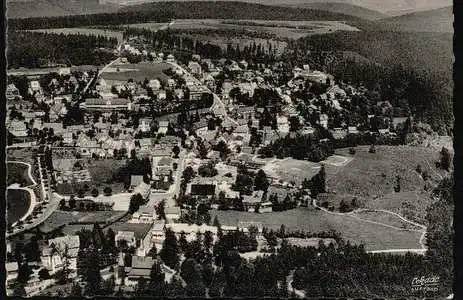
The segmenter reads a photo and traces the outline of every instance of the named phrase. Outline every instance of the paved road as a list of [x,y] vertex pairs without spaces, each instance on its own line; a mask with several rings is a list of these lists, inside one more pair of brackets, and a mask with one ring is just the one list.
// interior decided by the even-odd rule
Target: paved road
[[[214,101],[210,109],[214,114],[223,116],[225,118],[237,126],[239,125],[235,120],[228,116],[228,113],[227,113],[225,104],[221,101],[220,97],[209,89],[210,88],[205,87],[205,90],[212,94],[213,96]],[[184,68],[178,64],[174,62],[167,62],[170,64],[179,69],[184,73],[186,74],[192,79],[199,85],[202,85],[202,83]]]
[[[44,204],[45,210],[30,224],[25,223],[21,229],[16,228],[12,233],[7,233],[6,236],[7,238],[24,232],[32,229],[38,226],[42,223],[58,208],[60,200],[62,199],[61,195],[56,193],[52,193],[49,187],[45,188],[45,180],[42,175],[42,170],[40,161],[42,156],[39,154],[37,158],[38,162],[40,181],[41,188],[44,201],[40,202],[43,206]],[[30,166],[29,173],[32,167],[29,163],[23,163]],[[49,178],[51,177],[50,173],[47,169],[48,177]]]

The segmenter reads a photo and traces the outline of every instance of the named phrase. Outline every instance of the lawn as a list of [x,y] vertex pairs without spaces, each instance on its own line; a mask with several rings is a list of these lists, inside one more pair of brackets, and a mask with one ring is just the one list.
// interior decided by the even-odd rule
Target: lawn
[[249,221],[260,222],[266,226],[278,230],[283,223],[287,230],[302,230],[314,233],[330,230],[334,230],[340,232],[343,238],[354,243],[363,243],[367,250],[377,250],[407,248],[420,248],[419,240],[422,233],[397,230],[383,226],[369,223],[347,216],[332,215],[310,207],[308,208],[299,208],[283,212],[277,212],[262,214],[233,211],[211,211],[212,220],[216,215],[221,225],[237,226],[238,221]]
[[[394,146],[376,146],[376,153],[369,153],[369,146],[356,147],[356,155],[348,155],[348,149],[338,149],[335,154],[348,157],[353,157],[352,161],[345,166],[326,165],[327,181],[327,188],[330,192],[334,192],[338,195],[352,195],[357,197],[360,202],[364,203],[366,207],[388,209],[401,212],[403,203],[411,203],[416,206],[417,214],[423,216],[429,201],[429,191],[425,191],[425,182],[415,170],[419,164],[430,176],[429,183],[436,184],[445,173],[435,167],[433,163],[439,159],[438,151],[430,148]],[[395,192],[394,188],[396,184],[397,176],[401,178],[400,193]]]
[[421,230],[421,228],[412,224],[405,222],[396,216],[386,213],[387,212],[370,211],[366,210],[368,211],[362,211],[354,213],[353,215],[362,219],[386,224],[400,228],[412,230]]
[[158,79],[163,82],[170,78],[163,71],[172,67],[169,63],[157,63],[141,62],[143,63],[133,64],[128,63],[126,64],[116,64],[107,69],[102,73],[101,77],[106,80],[109,81],[127,82],[130,78],[138,82],[143,81],[147,78],[149,80],[154,79]]
[[9,161],[20,161],[28,163],[34,163],[33,154],[31,149],[25,148],[21,148],[19,149],[7,149],[6,152],[6,159]]
[[[57,193],[64,195],[76,195],[81,190],[85,190],[84,196],[92,196],[90,192],[94,189],[97,189],[100,195],[103,194],[104,187],[110,186],[113,194],[122,192],[124,189],[123,183],[114,181],[113,179],[115,175],[117,175],[118,170],[125,165],[125,161],[112,159],[98,160],[89,159],[87,160],[79,160],[83,166],[90,174],[90,181],[78,182],[74,180],[57,184]],[[64,173],[66,171],[72,170],[74,163],[78,161],[66,159],[60,160],[56,159],[54,162],[55,168]]]
[[28,166],[24,164],[7,162],[7,186],[10,186],[12,184],[20,184],[21,187],[29,186],[34,184],[29,176],[28,171]]
[[78,224],[68,225],[69,223],[80,222],[103,222],[109,219],[121,214],[121,212],[117,211],[104,211],[82,212],[65,211],[57,210],[52,213],[49,218],[44,221],[40,226],[41,231],[49,232],[61,226],[66,225],[63,229],[65,233],[71,231],[67,228],[79,228],[75,230],[78,231],[83,227],[85,228],[89,227],[92,228],[93,225],[82,225]]
[[262,168],[267,175],[268,176],[284,182],[294,182],[298,187],[302,182],[306,178],[310,179],[314,176],[319,173],[321,166],[320,164],[302,160],[298,160],[290,158],[284,159],[272,159]]
[[17,189],[7,189],[6,197],[7,199],[7,222],[10,224],[14,223],[20,219],[25,215],[28,210],[31,203],[31,197],[28,191]]
[[55,210],[39,227],[39,229],[44,232],[49,232],[54,230],[58,228],[71,222],[75,222],[79,220],[81,218],[88,214],[89,213],[83,212],[75,212],[65,211]]
[[118,44],[122,43],[123,39],[123,31],[116,31],[103,29],[87,28],[50,28],[48,29],[44,29],[30,30],[36,32],[51,33],[58,34],[67,34],[65,35],[73,34],[90,35],[99,36],[103,36],[109,38],[117,38]]

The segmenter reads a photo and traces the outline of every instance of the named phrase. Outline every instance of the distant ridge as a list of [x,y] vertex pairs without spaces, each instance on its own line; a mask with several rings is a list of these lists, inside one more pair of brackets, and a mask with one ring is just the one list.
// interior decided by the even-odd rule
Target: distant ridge
[[442,8],[408,14],[379,20],[378,23],[389,29],[399,31],[422,32],[442,32],[449,33],[453,32],[453,9],[451,6]]
[[42,17],[52,17],[59,16],[80,15],[85,14],[108,13],[115,12],[120,6],[113,4],[100,4],[98,0],[35,0],[11,1],[7,1],[7,18],[19,18]]
[[360,6],[354,5],[348,3],[334,2],[329,2],[325,3],[321,2],[312,2],[310,3],[290,4],[286,4],[282,3],[281,5],[293,7],[313,9],[321,10],[344,14],[352,16],[371,21],[385,18],[390,17],[383,13],[373,10],[365,8]]
[[164,2],[154,2],[121,7],[120,11],[164,11],[173,13],[176,18],[205,19],[207,18],[218,19],[233,19],[278,20],[321,20],[344,21],[357,21],[362,19],[350,15],[322,10],[298,8],[285,6],[274,6],[238,1],[168,1]]

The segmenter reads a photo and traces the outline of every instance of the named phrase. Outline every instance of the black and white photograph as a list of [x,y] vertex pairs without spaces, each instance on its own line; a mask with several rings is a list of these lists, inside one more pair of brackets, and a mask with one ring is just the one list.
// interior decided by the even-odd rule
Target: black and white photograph
[[454,5],[452,0],[173,0],[5,0],[5,26],[4,154],[5,184],[3,297],[73,297],[162,298],[400,299],[459,299],[455,290],[454,172],[455,168],[454,53]]

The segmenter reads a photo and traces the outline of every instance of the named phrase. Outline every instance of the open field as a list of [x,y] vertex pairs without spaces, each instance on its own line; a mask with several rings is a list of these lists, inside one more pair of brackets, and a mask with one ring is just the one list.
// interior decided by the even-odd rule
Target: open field
[[220,224],[225,225],[236,226],[239,221],[249,221],[260,222],[265,226],[278,230],[283,223],[287,230],[301,230],[315,233],[323,231],[332,230],[340,232],[343,238],[352,242],[365,244],[365,248],[372,251],[375,250],[408,248],[421,248],[419,241],[421,233],[394,229],[380,225],[370,223],[347,216],[334,215],[328,214],[322,211],[309,207],[310,208],[299,208],[287,211],[262,214],[233,211],[211,211],[211,218],[217,216]]
[[22,187],[29,186],[33,184],[34,184],[29,176],[28,171],[28,166],[24,164],[7,162],[7,186],[9,186],[16,183],[20,185]]
[[358,217],[365,220],[387,224],[395,227],[412,230],[421,230],[421,228],[409,223],[405,222],[396,216],[388,213],[370,210],[355,212],[352,216]]
[[26,190],[16,189],[7,189],[6,195],[7,205],[7,222],[11,224],[14,223],[23,217],[27,212],[31,203],[31,195]]
[[[104,80],[113,81],[119,81],[126,82],[130,79],[133,79],[135,81],[142,81],[146,78],[151,79],[158,79],[163,82],[170,78],[162,71],[171,68],[171,65],[164,63],[139,63],[137,64],[116,64],[106,70],[100,75]],[[119,73],[117,70],[119,67]]]
[[[348,157],[352,156],[353,160],[345,166],[326,165],[327,181],[327,188],[329,192],[334,192],[338,195],[354,195],[369,208],[379,208],[388,209],[402,214],[402,202],[412,203],[416,206],[417,215],[423,215],[426,208],[430,201],[429,192],[424,190],[424,186],[428,183],[416,172],[417,165],[421,165],[422,169],[427,172],[430,178],[427,182],[436,183],[446,174],[435,167],[434,162],[439,159],[438,151],[429,148],[413,147],[376,146],[376,153],[369,153],[369,146],[357,147],[356,155],[348,155],[348,149],[338,149],[336,154]],[[400,176],[400,194],[396,195],[394,188],[398,176]]]
[[[49,218],[40,225],[40,229],[46,232],[48,232],[58,228],[61,226],[65,225],[66,227],[70,226],[75,227],[82,227],[87,225],[82,225],[78,224],[74,225],[68,225],[69,223],[78,222],[97,222],[95,221],[103,222],[122,213],[119,211],[105,211],[83,212],[79,212],[63,211],[57,210],[51,214]],[[91,227],[94,225],[89,225]]]
[[151,22],[149,23],[140,23],[134,24],[122,25],[122,27],[136,28],[140,29],[144,29],[148,30],[155,31],[162,27],[163,26],[167,24],[163,23],[159,23]]
[[[108,159],[106,160],[76,159],[54,159],[54,167],[60,175],[56,178],[67,179],[67,182],[59,182],[57,185],[57,193],[64,195],[76,195],[81,190],[85,190],[84,196],[91,196],[91,192],[94,188],[98,190],[99,194],[103,194],[103,189],[108,186],[111,187],[113,194],[122,192],[124,190],[123,183],[115,182],[113,178],[117,175],[118,169],[125,165],[125,161],[121,160]],[[77,161],[84,169],[76,168]],[[83,176],[81,172],[86,172]]]
[[[185,29],[189,30],[200,29],[235,29],[266,33],[274,34],[278,37],[283,38],[297,39],[312,34],[322,34],[329,33],[341,30],[348,31],[358,31],[358,29],[339,21],[299,21],[257,20],[243,20],[221,19],[178,19],[169,27],[172,29]],[[141,24],[130,24],[129,27],[151,29],[149,30],[156,30],[163,24],[159,23],[143,23]]]
[[7,149],[6,154],[6,160],[11,161],[20,161],[32,164],[34,162],[32,150],[27,148],[22,148],[18,149]]
[[405,217],[409,219],[414,220],[423,224],[427,221],[425,220],[426,214],[426,209],[433,201],[429,194],[423,190],[421,193],[413,192],[409,192],[391,193],[378,198],[372,199],[366,202],[365,208],[382,209],[392,211],[399,213]]
[[266,172],[267,176],[271,177],[277,181],[290,182],[294,182],[298,187],[305,178],[310,179],[314,176],[320,171],[321,165],[317,163],[289,158],[284,159],[274,159],[267,163],[262,169]]
[[62,34],[78,34],[85,35],[104,36],[108,38],[116,38],[119,45],[123,40],[123,33],[118,31],[108,30],[104,29],[86,28],[49,28],[47,29],[42,29],[32,30],[30,31],[37,32],[47,33]]

